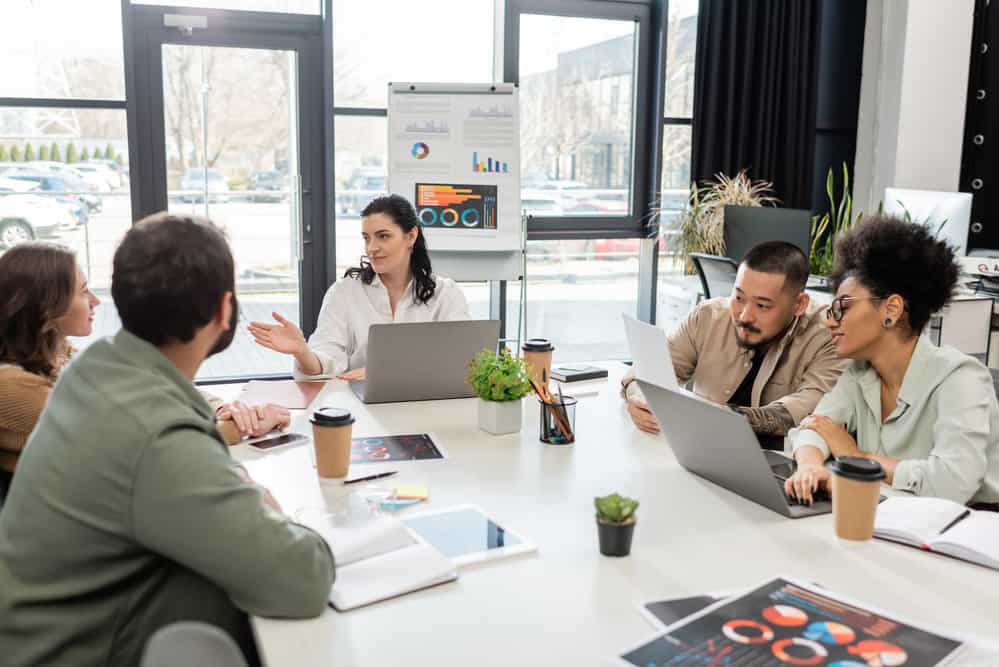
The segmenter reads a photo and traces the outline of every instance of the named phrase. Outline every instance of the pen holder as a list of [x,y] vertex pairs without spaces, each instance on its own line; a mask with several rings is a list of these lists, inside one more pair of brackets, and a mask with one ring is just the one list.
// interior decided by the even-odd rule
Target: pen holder
[[539,400],[540,408],[540,424],[539,437],[541,442],[554,445],[563,445],[572,444],[575,440],[574,432],[575,426],[574,424],[577,400],[570,396],[565,396],[554,402]]

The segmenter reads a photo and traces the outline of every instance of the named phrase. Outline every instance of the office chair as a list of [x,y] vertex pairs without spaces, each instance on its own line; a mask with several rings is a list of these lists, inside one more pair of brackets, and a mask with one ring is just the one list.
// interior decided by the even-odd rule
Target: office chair
[[705,299],[730,295],[735,282],[738,267],[737,263],[728,257],[699,253],[690,253],[689,256],[699,275]]
[[247,663],[240,649],[229,635],[217,627],[201,622],[177,622],[166,626],[155,632],[146,644],[140,667],[247,667]]

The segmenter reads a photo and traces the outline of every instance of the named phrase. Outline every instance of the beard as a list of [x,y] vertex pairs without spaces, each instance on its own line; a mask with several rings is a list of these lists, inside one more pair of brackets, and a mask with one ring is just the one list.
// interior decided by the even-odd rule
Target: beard
[[792,317],[791,322],[774,335],[763,339],[758,342],[750,343],[743,338],[739,333],[752,333],[756,334],[761,333],[760,329],[746,325],[736,323],[736,338],[740,347],[750,350],[756,350],[767,349],[777,340],[784,336],[787,332],[794,320]]
[[234,339],[239,319],[239,306],[238,301],[234,293],[231,296],[231,312],[228,330],[222,332],[214,345],[207,355],[209,357],[222,352],[228,348]]

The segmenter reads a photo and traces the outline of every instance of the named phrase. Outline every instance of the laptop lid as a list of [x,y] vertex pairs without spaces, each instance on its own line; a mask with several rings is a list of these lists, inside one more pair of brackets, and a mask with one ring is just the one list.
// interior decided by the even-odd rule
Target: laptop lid
[[469,364],[474,356],[484,349],[495,351],[498,342],[500,326],[499,320],[452,321],[374,324],[369,327],[366,375],[364,383],[352,383],[352,387],[364,403],[372,403],[463,398],[474,396],[474,392],[466,380]]
[[622,314],[629,351],[634,363],[635,377],[657,386],[675,389],[679,387],[676,378],[667,337],[663,329],[640,321],[626,314]]
[[664,389],[647,382],[637,381],[679,463],[687,470],[735,493],[786,516],[795,517],[831,512],[831,503],[817,503],[812,506],[789,505],[765,452],[760,446],[750,426],[744,417],[724,407],[701,399],[681,390]]

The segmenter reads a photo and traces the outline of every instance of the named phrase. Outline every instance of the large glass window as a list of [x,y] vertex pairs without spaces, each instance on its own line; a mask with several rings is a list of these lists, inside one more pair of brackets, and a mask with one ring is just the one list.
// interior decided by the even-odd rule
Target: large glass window
[[629,214],[632,172],[637,23],[630,21],[523,14],[520,18],[521,185],[523,205],[527,212],[539,216],[625,216]]
[[423,0],[408,2],[396,0],[335,0],[334,5],[334,97],[336,107],[366,107],[385,108],[387,104],[387,84],[392,81],[407,82],[479,83],[493,81],[494,5],[493,0]]
[[44,109],[9,107],[0,111],[0,253],[17,243],[37,239],[49,240],[68,246],[76,252],[79,265],[88,277],[89,284],[102,301],[96,312],[92,337],[74,342],[83,347],[92,339],[113,333],[121,327],[110,296],[111,260],[117,243],[131,224],[131,212],[125,111],[115,110],[65,109]]
[[676,118],[691,118],[693,113],[694,75],[698,4],[696,0],[670,0],[667,32],[665,116]]
[[[0,50],[0,97],[102,99],[124,99],[124,88],[121,7],[119,0],[93,0],[70,2],[63,0],[4,0],[0,13],[3,27]],[[71,114],[53,115],[49,119],[52,132],[72,136],[80,131]]]
[[335,144],[334,153],[336,176],[336,274],[339,278],[349,266],[357,266],[363,251],[360,222],[360,212],[369,201],[375,197],[386,193],[387,122],[384,117],[354,117],[337,115],[334,126]]
[[226,9],[235,10],[306,14],[320,14],[321,0],[132,0],[132,4],[158,5],[212,9]]

